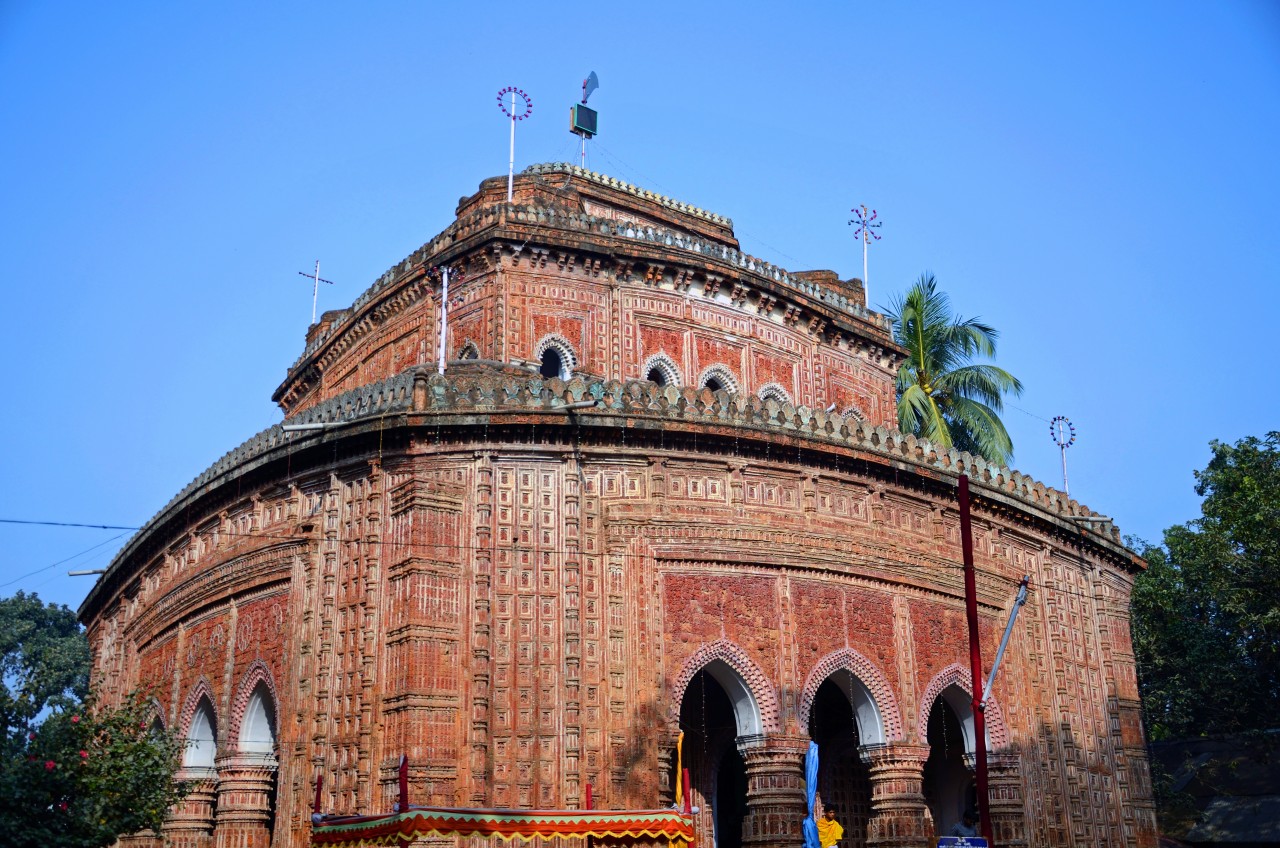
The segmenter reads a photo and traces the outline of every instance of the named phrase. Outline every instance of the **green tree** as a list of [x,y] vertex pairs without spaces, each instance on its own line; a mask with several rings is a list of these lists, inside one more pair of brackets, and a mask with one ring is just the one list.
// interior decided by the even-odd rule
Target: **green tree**
[[1196,473],[1196,492],[1203,497],[1201,519],[1165,530],[1163,546],[1147,546],[1144,553],[1150,567],[1137,579],[1132,596],[1132,629],[1148,739],[1157,740],[1277,728],[1275,704],[1280,697],[1280,432],[1271,432],[1263,439],[1248,437],[1233,445],[1211,442],[1213,457],[1204,471]]
[[922,437],[942,447],[955,447],[1007,465],[1012,459],[1013,445],[999,414],[1003,408],[1003,394],[1021,395],[1022,384],[1005,370],[993,365],[970,362],[975,356],[994,357],[998,331],[974,318],[962,318],[952,313],[949,297],[938,289],[934,275],[925,273],[906,293],[892,300],[888,313],[893,322],[894,340],[909,352],[897,375],[898,421],[900,431]]
[[0,717],[4,721],[0,749],[0,829],[5,845],[20,848],[53,845],[86,848],[111,845],[121,835],[161,827],[168,809],[181,798],[185,788],[172,782],[184,743],[173,733],[157,728],[152,704],[140,694],[131,695],[119,706],[98,705],[88,692],[89,648],[74,614],[64,606],[43,603],[34,595],[20,594],[0,601]]

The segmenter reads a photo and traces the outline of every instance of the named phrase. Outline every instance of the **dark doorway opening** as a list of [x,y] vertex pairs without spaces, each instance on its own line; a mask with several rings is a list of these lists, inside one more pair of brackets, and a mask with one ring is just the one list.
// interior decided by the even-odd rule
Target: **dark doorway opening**
[[696,819],[702,840],[709,832],[714,835],[714,848],[742,848],[742,824],[748,812],[746,766],[736,744],[738,729],[732,703],[724,689],[705,669],[695,675],[686,689],[681,703],[680,728],[685,732],[684,762],[689,771],[693,801],[701,810]]
[[[824,808],[833,809],[845,832],[839,845],[861,848],[866,845],[867,824],[870,807],[870,775],[868,766],[862,763],[858,750],[861,743],[852,706],[842,688],[830,677],[818,688],[811,711],[810,735],[819,747],[819,773],[818,788]],[[836,675],[849,673],[837,670]]]
[[965,762],[966,749],[961,720],[945,697],[939,695],[931,706],[927,728],[927,740],[931,750],[923,770],[923,790],[938,834],[947,834],[955,823],[960,822],[966,809],[976,809],[976,785],[972,774]]

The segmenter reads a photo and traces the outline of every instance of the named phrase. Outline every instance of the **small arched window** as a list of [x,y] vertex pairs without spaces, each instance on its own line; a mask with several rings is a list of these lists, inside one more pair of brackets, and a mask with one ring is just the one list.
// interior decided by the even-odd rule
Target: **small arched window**
[[563,359],[559,352],[554,347],[550,347],[543,352],[540,367],[540,374],[546,379],[562,377],[564,373]]
[[577,359],[567,339],[558,335],[549,335],[541,340],[535,348],[535,359],[539,365],[539,373],[545,379],[558,378],[564,380],[569,380],[577,366]]
[[212,707],[207,698],[202,697],[195,709],[187,735],[187,743],[182,762],[184,768],[193,769],[211,769],[215,768],[216,744],[216,724]]
[[461,360],[472,360],[479,359],[479,351],[477,345],[472,341],[468,341],[463,345],[458,358]]
[[769,383],[759,389],[758,396],[761,400],[774,400],[780,404],[788,404],[792,402],[789,394],[779,383]]
[[738,390],[738,383],[730,370],[726,366],[717,364],[709,367],[703,371],[699,377],[698,384],[700,388],[707,388],[714,392],[725,391],[735,394]]
[[674,361],[668,355],[660,353],[647,358],[642,366],[642,371],[645,380],[653,382],[659,386],[664,387],[669,385],[680,386],[679,370]]

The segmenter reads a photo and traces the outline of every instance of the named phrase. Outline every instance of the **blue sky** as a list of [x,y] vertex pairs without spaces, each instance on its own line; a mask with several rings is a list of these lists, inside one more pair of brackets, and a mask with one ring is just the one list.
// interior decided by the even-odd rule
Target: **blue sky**
[[[1002,330],[998,362],[1023,380],[1027,391],[1006,414],[1020,471],[1059,486],[1062,472],[1046,419],[1064,413],[1080,431],[1068,457],[1072,495],[1147,539],[1199,514],[1192,473],[1209,460],[1208,443],[1279,429],[1273,299],[1280,265],[1280,6],[1270,2],[761,4],[79,3],[9,0],[0,6],[0,277],[7,320],[0,347],[8,371],[0,430],[0,518],[140,525],[218,456],[281,418],[269,397],[302,347],[312,292],[297,273],[322,260],[321,309],[344,307],[389,267],[448,225],[458,199],[507,167],[508,126],[494,103],[497,90],[513,84],[531,93],[535,114],[518,127],[516,165],[573,158],[566,114],[588,70],[598,72],[601,131],[588,166],[733,218],[745,250],[791,270],[830,268],[847,277],[861,274],[861,253],[846,222],[854,203],[877,207],[884,225],[870,257],[870,303],[881,306],[927,269],[935,273],[960,313],[980,316]],[[76,606],[93,579],[64,577],[67,567],[102,567],[127,537],[116,531],[0,527],[0,596],[21,589]]]

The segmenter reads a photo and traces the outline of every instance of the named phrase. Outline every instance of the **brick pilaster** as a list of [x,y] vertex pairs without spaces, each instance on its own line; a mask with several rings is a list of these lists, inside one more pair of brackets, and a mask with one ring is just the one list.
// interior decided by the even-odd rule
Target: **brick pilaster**
[[871,805],[866,843],[869,847],[888,846],[895,848],[926,848],[934,835],[934,824],[923,797],[923,767],[930,750],[927,746],[891,743],[883,745],[869,745],[860,749],[862,760],[870,767]]
[[749,811],[743,823],[743,844],[749,846],[799,846],[803,843],[802,822],[807,813],[803,777],[803,761],[809,739],[805,737],[768,734],[763,736],[739,737],[738,748],[745,761],[748,786],[747,803]]
[[172,848],[211,848],[214,825],[214,807],[217,796],[215,776],[208,769],[190,770],[179,770],[175,779],[181,781],[191,781],[191,789],[184,799],[171,812],[163,828],[165,839]]
[[218,759],[218,771],[215,843],[216,848],[270,848],[271,792],[276,773],[276,761],[273,756],[236,754]]

